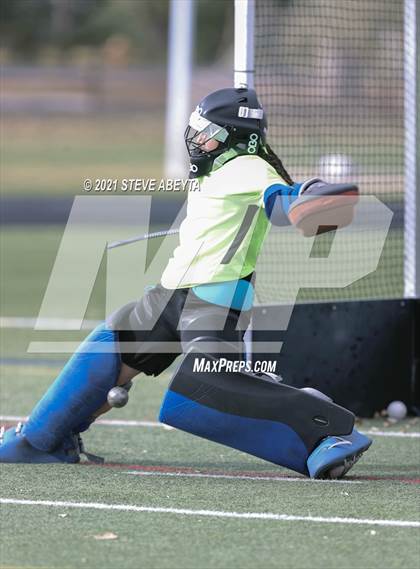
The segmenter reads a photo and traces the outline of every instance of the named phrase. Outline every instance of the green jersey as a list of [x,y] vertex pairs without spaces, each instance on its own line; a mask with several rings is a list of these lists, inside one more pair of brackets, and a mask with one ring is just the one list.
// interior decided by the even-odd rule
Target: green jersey
[[263,196],[265,189],[274,182],[285,184],[275,169],[259,156],[243,155],[234,158],[200,179],[198,188],[189,192],[186,217],[181,225],[179,236],[180,241],[163,273],[161,283],[165,288],[173,289],[233,280],[247,276],[253,271],[261,248],[269,228],[269,222],[265,214]]

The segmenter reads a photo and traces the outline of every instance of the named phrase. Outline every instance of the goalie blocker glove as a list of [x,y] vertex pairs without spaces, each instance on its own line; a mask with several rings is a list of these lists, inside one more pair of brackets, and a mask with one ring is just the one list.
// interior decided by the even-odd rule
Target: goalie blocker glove
[[313,178],[301,183],[296,183],[290,186],[277,183],[270,186],[264,191],[264,203],[267,216],[273,224],[282,226],[290,223],[298,228],[304,236],[308,237],[347,226],[351,223],[354,215],[354,210],[359,198],[358,186],[352,183],[334,184],[327,183],[318,178]]

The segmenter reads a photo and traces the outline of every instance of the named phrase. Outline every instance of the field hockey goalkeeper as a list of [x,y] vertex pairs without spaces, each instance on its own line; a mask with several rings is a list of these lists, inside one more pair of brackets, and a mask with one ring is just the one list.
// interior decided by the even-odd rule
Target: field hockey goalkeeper
[[[87,430],[97,417],[109,409],[108,393],[117,386],[128,392],[132,379],[139,374],[158,376],[180,355],[180,360],[163,400],[160,412],[160,421],[184,431],[240,450],[314,478],[341,478],[370,446],[370,439],[354,430],[354,415],[315,390],[298,389],[284,385],[273,374],[254,374],[239,366],[217,367],[219,360],[242,361],[244,357],[243,336],[249,324],[254,295],[255,266],[271,223],[277,225],[294,224],[305,237],[342,227],[351,222],[359,191],[354,184],[329,184],[318,178],[295,183],[266,141],[267,119],[254,90],[228,88],[212,93],[202,100],[191,116],[184,136],[190,158],[190,178],[198,180],[200,191],[189,192],[187,214],[180,228],[178,244],[162,275],[161,282],[146,292],[142,298],[121,308],[95,329],[80,346],[34,409],[25,424],[4,432],[0,448],[0,462],[54,463],[76,463],[84,451],[80,434]],[[213,374],[206,369],[193,370],[196,358],[205,358],[221,371]],[[165,345],[178,345],[177,350],[165,351]]]

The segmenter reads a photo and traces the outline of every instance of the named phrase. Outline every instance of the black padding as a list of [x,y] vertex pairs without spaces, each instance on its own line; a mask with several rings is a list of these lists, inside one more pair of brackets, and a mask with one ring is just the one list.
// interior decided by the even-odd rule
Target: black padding
[[[130,303],[120,309],[110,316],[107,322],[108,326],[117,331],[119,341],[121,346],[131,346],[128,353],[122,348],[121,358],[123,363],[148,375],[156,376],[163,372],[176,358],[182,350],[179,334],[177,332],[177,326],[187,295],[186,289],[172,290],[165,289],[159,285],[147,291],[139,301]],[[165,344],[173,346],[178,344],[178,349],[165,351]]]
[[[207,345],[214,344],[214,351],[219,355],[223,354],[221,342],[227,342],[235,345],[234,351],[237,358],[243,356],[243,336],[250,320],[250,311],[242,312],[206,302],[197,297],[191,289],[186,288],[170,290],[158,285],[146,291],[139,301],[130,303],[113,313],[107,320],[108,327],[118,332],[122,362],[135,369],[148,375],[160,375],[191,343],[202,342],[205,335]],[[129,346],[129,354],[124,350],[125,346]],[[207,351],[213,350],[210,346]]]
[[203,405],[213,408],[222,412],[249,418],[269,420],[287,424],[299,435],[310,453],[321,439],[330,435],[346,435],[351,433],[354,425],[354,415],[349,411],[331,402],[319,398],[298,389],[246,372],[200,371],[194,370],[194,360],[203,358],[212,365],[218,365],[218,358],[199,350],[199,346],[193,346],[184,357],[173,378],[169,389]]

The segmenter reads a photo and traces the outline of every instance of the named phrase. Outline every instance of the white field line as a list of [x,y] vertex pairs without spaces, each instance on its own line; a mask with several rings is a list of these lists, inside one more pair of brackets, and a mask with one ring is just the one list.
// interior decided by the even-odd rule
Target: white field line
[[34,329],[37,324],[38,329],[49,330],[90,330],[95,328],[100,322],[99,320],[84,320],[81,325],[80,319],[64,318],[47,318],[25,317],[9,317],[5,316],[0,318],[0,328],[30,329]]
[[359,431],[364,434],[372,436],[389,437],[412,438],[420,438],[420,432],[413,432],[391,431],[383,431],[372,429],[365,431]]
[[121,472],[124,474],[136,476],[154,476],[173,477],[202,478],[217,479],[240,480],[263,481],[290,482],[305,482],[327,484],[362,484],[362,481],[348,480],[326,480],[297,477],[273,476],[238,475],[203,473],[164,472],[142,471],[128,471],[130,470]]
[[[154,421],[125,420],[105,419],[100,419],[94,423],[97,425],[116,426],[131,427],[162,428],[168,430],[174,430],[173,427]],[[367,435],[385,437],[416,438],[420,438],[420,432],[383,431],[373,429],[363,431],[359,431]],[[26,416],[4,415],[0,415],[0,421],[9,421],[14,422],[25,421],[29,418]]]
[[276,513],[244,512],[209,510],[197,510],[178,508],[172,508],[130,505],[131,504],[111,504],[91,502],[76,502],[41,500],[29,500],[9,498],[0,498],[0,504],[6,505],[39,506],[61,508],[87,509],[132,512],[143,513],[153,513],[172,514],[186,516],[259,520],[282,521],[301,521],[306,522],[321,523],[382,526],[416,528],[420,528],[420,521],[410,520],[396,520],[331,517],[293,515]]
[[[154,421],[123,420],[98,419],[95,423],[95,425],[117,426],[132,427],[159,428],[163,428],[169,430],[174,430],[173,427]],[[2,415],[0,415],[0,421],[23,422],[27,420],[29,416]]]

